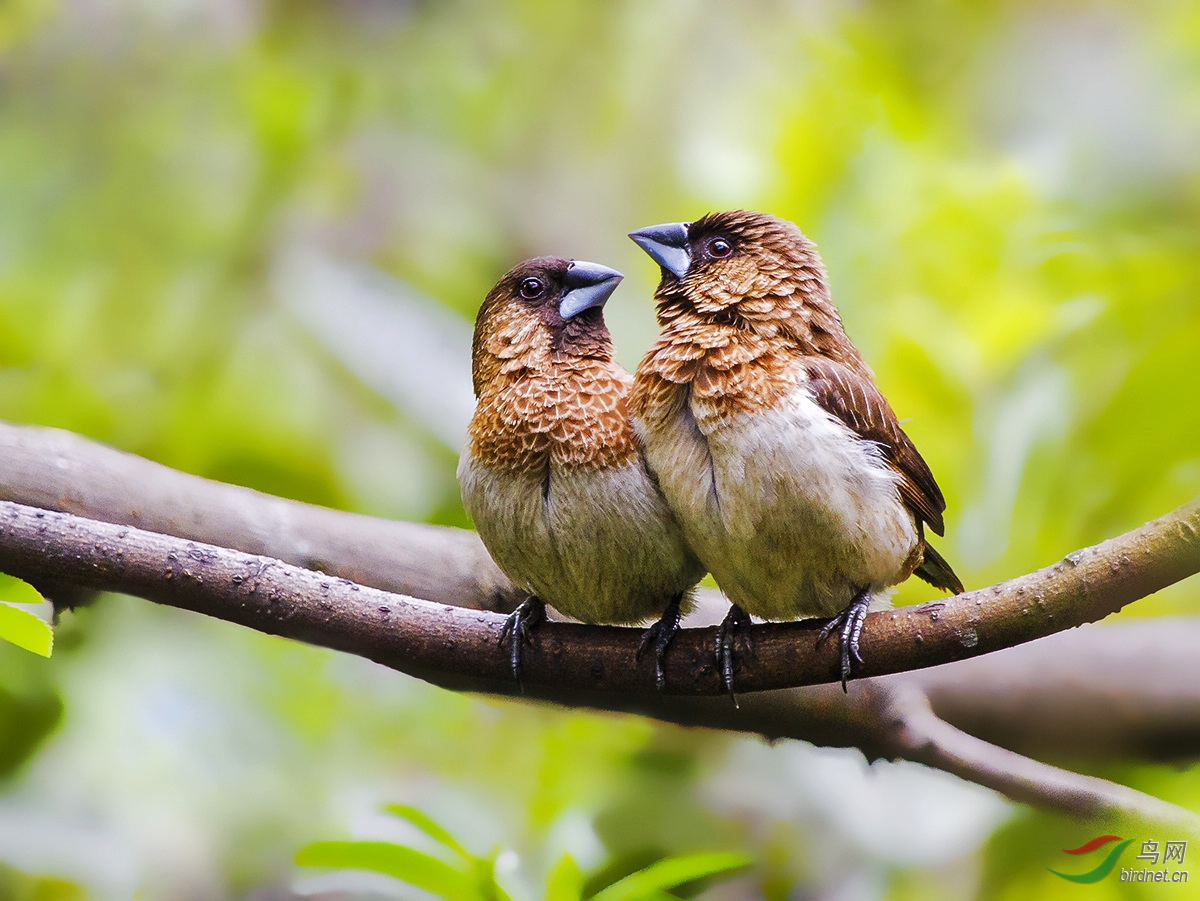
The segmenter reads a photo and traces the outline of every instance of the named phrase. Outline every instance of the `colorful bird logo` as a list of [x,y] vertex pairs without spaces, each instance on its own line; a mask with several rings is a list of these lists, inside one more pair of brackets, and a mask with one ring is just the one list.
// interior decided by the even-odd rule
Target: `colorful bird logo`
[[1123,839],[1119,836],[1110,834],[1099,836],[1074,849],[1063,849],[1064,853],[1075,855],[1086,854],[1113,842],[1119,842],[1107,854],[1103,860],[1092,870],[1077,874],[1063,873],[1053,869],[1047,868],[1051,872],[1060,877],[1069,881],[1086,884],[1098,882],[1111,872],[1124,849],[1131,843],[1133,839]]

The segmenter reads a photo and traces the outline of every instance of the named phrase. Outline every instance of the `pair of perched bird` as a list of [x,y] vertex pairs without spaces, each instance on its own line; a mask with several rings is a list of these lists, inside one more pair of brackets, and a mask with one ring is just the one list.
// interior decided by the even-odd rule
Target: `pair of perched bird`
[[663,269],[655,297],[661,334],[632,376],[616,363],[601,310],[623,275],[598,264],[542,257],[524,261],[499,280],[479,310],[473,342],[473,383],[478,402],[458,472],[465,505],[494,561],[530,597],[505,624],[514,675],[518,675],[521,646],[544,615],[544,603],[587,623],[629,624],[662,616],[646,633],[641,647],[655,649],[657,687],[664,688],[664,657],[697,582],[709,571],[733,605],[717,633],[716,658],[726,690],[734,691],[735,639],[753,615],[770,621],[832,616],[819,637],[838,636],[843,687],[859,655],[859,637],[870,602],[914,573],[940,589],[964,590],[948,563],[925,541],[925,527],[941,536],[945,503],[937,484],[842,327],[816,248],[793,224],[761,213],[734,211],[638,230],[629,234]]

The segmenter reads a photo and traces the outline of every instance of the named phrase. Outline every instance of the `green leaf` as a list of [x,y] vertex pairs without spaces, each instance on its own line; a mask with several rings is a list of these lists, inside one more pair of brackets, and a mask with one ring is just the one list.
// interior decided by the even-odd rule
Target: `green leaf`
[[476,859],[460,845],[449,832],[434,821],[421,811],[411,806],[399,804],[389,804],[384,807],[385,811],[407,821],[428,836],[443,845],[453,850],[465,858],[470,859]]
[[483,897],[473,879],[442,861],[423,852],[390,843],[375,841],[321,841],[304,846],[296,854],[295,863],[302,866],[314,866],[371,871],[398,879],[448,901],[479,901]]
[[564,854],[553,867],[547,877],[545,901],[580,901],[583,895],[584,879],[579,867],[569,854]]
[[591,901],[642,901],[661,897],[666,890],[700,878],[726,873],[749,865],[752,861],[747,856],[734,853],[710,853],[675,857],[662,860],[629,875],[594,895]]
[[[24,649],[45,657],[51,657],[53,645],[53,629],[37,615],[5,603],[0,603],[0,637]],[[0,574],[0,601],[9,601],[17,603],[40,603],[44,600],[32,585],[8,575]]]
[[472,858],[471,866],[475,881],[478,890],[487,901],[512,901],[511,897],[500,887],[495,878],[495,852],[491,856],[484,858]]
[[0,638],[43,657],[51,657],[53,645],[53,632],[50,626],[34,614],[5,603],[0,603]]
[[0,600],[20,604],[42,604],[45,599],[31,584],[15,577],[0,573]]

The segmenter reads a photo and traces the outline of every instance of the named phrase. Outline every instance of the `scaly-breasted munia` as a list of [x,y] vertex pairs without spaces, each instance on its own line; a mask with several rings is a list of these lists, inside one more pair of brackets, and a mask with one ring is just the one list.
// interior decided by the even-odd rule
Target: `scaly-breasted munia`
[[612,343],[601,310],[623,275],[594,263],[541,257],[525,261],[504,275],[489,293],[478,314],[473,341],[472,373],[477,405],[458,469],[463,501],[487,549],[503,572],[531,596],[507,621],[503,635],[511,641],[511,666],[519,679],[521,645],[544,615],[544,603],[586,623],[627,624],[664,614],[642,643],[655,646],[658,685],[663,688],[662,659],[693,585],[705,574],[646,467],[628,416],[627,397],[633,378],[612,359]]
[[717,654],[725,687],[732,693],[734,633],[753,615],[769,620],[833,617],[818,639],[839,632],[843,688],[858,654],[859,637],[869,604],[915,572],[934,586],[959,593],[963,586],[946,561],[924,541],[924,527],[943,535],[944,498],[930,471],[876,385],[872,373],[843,330],[816,247],[791,223],[760,213],[736,211],[708,215],[695,222],[658,225],[629,235],[663,268],[655,298],[661,335],[638,367],[629,405],[650,466],[692,547],[733,605],[718,633]]

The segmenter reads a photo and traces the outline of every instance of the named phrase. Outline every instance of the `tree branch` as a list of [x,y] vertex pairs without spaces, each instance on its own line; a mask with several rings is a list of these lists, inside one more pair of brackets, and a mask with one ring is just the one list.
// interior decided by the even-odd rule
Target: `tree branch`
[[296,502],[187,474],[58,429],[0,423],[0,499],[63,512],[266,556],[385,590],[458,606],[510,611],[524,599],[493,562],[475,533],[460,529],[378,519]]
[[1200,817],[1177,806],[1109,781],[1056,768],[985,742],[956,728],[935,715],[926,697],[913,686],[884,693],[883,717],[891,720],[890,734],[898,745],[891,756],[926,764],[1004,793],[1010,798],[1043,807],[1052,807],[1080,817],[1104,817],[1123,814],[1182,827],[1194,832],[1200,829]]
[[[506,694],[518,692],[496,643],[504,618],[497,614],[451,607],[391,594],[266,558],[2,501],[0,505],[0,569],[26,577],[56,576],[97,589],[122,591],[279,635],[358,654],[445,687]],[[639,630],[547,623],[538,630],[537,652],[528,660],[529,696],[564,704],[638,713],[674,722],[859,747],[870,756],[909,759],[943,769],[1024,800],[1082,816],[1134,815],[1195,827],[1190,813],[1127,788],[1042,765],[959,732],[910,699],[914,693],[877,679],[854,684],[854,699],[843,699],[835,688],[813,693],[775,691],[746,696],[740,709],[719,696],[658,699],[646,691],[654,682],[648,666],[631,667]],[[681,632],[671,657],[706,658],[697,672],[711,669],[711,629]],[[721,690],[712,676],[712,693]]]
[[[1159,718],[1113,716],[1112,690],[1130,692],[1129,682],[1105,688],[1103,676],[1119,670],[1094,665],[1090,642],[1063,635],[995,657],[854,682],[848,697],[832,687],[780,690],[833,680],[836,670],[833,648],[814,648],[815,625],[803,622],[753,627],[754,649],[737,678],[743,693],[740,710],[721,697],[711,655],[713,629],[689,629],[680,634],[667,661],[668,687],[685,695],[656,699],[649,660],[632,667],[639,630],[554,623],[541,627],[524,657],[527,698],[645,714],[670,721],[859,748],[869,757],[897,757],[925,762],[1026,800],[1078,814],[1129,813],[1181,821],[1191,815],[1128,789],[1036,763],[956,730],[933,712],[968,721],[1007,744],[1012,723],[1028,718],[1014,697],[1056,698],[1039,668],[1067,659],[1088,669],[1093,730],[1109,730],[1110,746],[1160,754],[1193,753],[1200,744],[1200,698],[1192,691],[1181,719],[1178,696],[1159,697]],[[0,569],[38,581],[52,580],[133,594],[269,632],[355,653],[446,687],[505,694],[518,691],[496,646],[503,617],[386,593],[264,557],[121,525],[3,503],[0,507]],[[184,475],[60,432],[0,425],[0,444],[12,465],[0,475],[0,494],[136,522],[275,548],[341,573],[363,570],[365,581],[409,586],[417,594],[505,608],[514,595],[471,533],[352,517]],[[863,642],[867,674],[894,673],[976,655],[1088,622],[1200,569],[1199,498],[1150,524],[1027,576],[943,602],[870,615]],[[1079,730],[1061,729],[1048,745],[1036,729],[1012,730],[1015,741],[1068,754],[1097,749],[1072,740]],[[1171,665],[1195,667],[1194,642],[1175,650]],[[339,526],[351,522],[356,534],[376,545],[364,556]],[[1124,672],[1140,672],[1146,658],[1124,653]],[[1008,680],[1000,690],[986,690],[998,671]],[[1034,659],[1017,665],[998,662],[1018,653]],[[329,537],[334,554],[311,553]],[[1062,704],[1078,715],[1077,692]],[[1060,647],[1069,641],[1076,654],[1063,656]]]
[[953,664],[887,677],[875,681],[912,685],[928,696],[936,715],[971,734],[1018,752],[1066,763],[1112,759],[1193,760],[1200,755],[1200,628],[1200,617],[1158,617],[1150,619],[1122,618],[1114,622],[1072,630],[993,654]]
[[[389,591],[458,606],[511,611],[521,596],[497,569],[474,533],[448,528],[387,521],[315,507],[188,475],[58,430],[0,423],[0,498],[271,557]],[[1200,498],[1164,518],[1110,542],[1070,554],[1060,563],[1027,576],[943,602],[870,615],[864,637],[865,675],[899,671],[972,656],[1105,617],[1126,604],[1200,570]],[[737,677],[743,691],[774,687],[770,679],[755,681],[758,672],[792,668],[798,655],[810,671],[813,661],[823,661],[826,671],[803,679],[804,683],[827,681],[835,663],[832,645],[812,652],[812,634],[795,641],[788,631],[812,633],[811,622],[755,628],[757,663]],[[757,637],[766,628],[771,638]]]
[[[394,595],[267,558],[142,530],[0,502],[0,569],[34,580],[52,578],[97,589],[121,591],[224,619],[267,632],[353,652],[431,681],[471,690],[504,693],[512,688],[504,655],[496,652],[503,616]],[[1070,555],[1066,561],[1014,580],[947,600],[869,615],[862,639],[863,675],[882,675],[954,661],[1026,641],[1099,618],[1200,568],[1199,499],[1127,534]],[[547,623],[522,657],[526,684],[640,694],[654,691],[648,662],[631,667],[641,635],[638,629]],[[816,622],[756,625],[750,629],[753,651],[736,678],[743,693],[831,682],[837,678],[837,649],[816,643]],[[666,667],[669,692],[712,696],[722,692],[712,653],[715,629],[686,629],[675,639]]]

